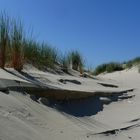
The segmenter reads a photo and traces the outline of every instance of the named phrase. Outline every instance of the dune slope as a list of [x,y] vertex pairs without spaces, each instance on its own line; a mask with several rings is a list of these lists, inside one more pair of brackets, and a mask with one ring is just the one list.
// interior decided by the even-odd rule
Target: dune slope
[[[125,140],[130,139],[139,139],[140,135],[139,133],[140,129],[140,113],[139,109],[140,101],[139,89],[140,76],[136,68],[126,71],[112,73],[92,78],[83,78],[78,76],[72,76],[64,74],[63,75],[53,74],[46,72],[39,71],[36,69],[29,69],[31,70],[24,69],[24,73],[18,73],[11,69],[6,70],[8,71],[0,70],[0,91],[0,139],[5,140],[13,140],[17,139],[30,140],[63,140],[67,139],[74,140],[86,139],[90,140],[95,139],[102,139],[106,140],[111,139]],[[44,96],[34,94],[34,92],[29,94],[23,87],[27,87],[27,86],[35,88],[38,87],[43,88],[49,87],[50,89],[54,88],[63,91],[67,90],[76,92],[72,92],[71,97],[81,91],[85,95],[92,92],[92,95],[79,99],[69,99],[57,100],[54,98],[49,99]],[[70,93],[66,92],[63,94],[66,95]],[[13,86],[19,88],[10,88]],[[96,91],[96,95],[93,95],[95,93]]]

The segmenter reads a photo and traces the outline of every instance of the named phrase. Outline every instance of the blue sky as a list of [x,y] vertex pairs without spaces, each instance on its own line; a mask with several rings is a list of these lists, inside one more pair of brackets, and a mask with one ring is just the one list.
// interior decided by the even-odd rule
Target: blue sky
[[76,49],[80,51],[83,55],[87,61],[87,65],[91,65],[96,66],[102,63],[112,61],[120,61],[127,60],[140,55],[140,0],[0,0],[0,10],[5,10],[9,15],[17,18],[21,18],[25,25],[26,29],[33,28],[34,32],[34,36],[37,40],[42,41],[46,41],[50,44],[60,49],[64,52],[70,50]]

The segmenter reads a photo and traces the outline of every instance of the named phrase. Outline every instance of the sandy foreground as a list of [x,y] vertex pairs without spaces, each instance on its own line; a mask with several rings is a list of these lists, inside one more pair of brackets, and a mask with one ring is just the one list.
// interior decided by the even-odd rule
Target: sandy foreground
[[[10,69],[4,70],[0,69],[0,140],[71,140],[110,140],[114,139],[119,140],[139,140],[140,138],[140,90],[140,75],[136,67],[129,70],[124,70],[124,71],[101,75],[97,77],[89,78],[83,78],[79,76],[80,75],[72,70],[71,75],[65,74],[54,74],[47,72],[40,71],[35,68],[28,66],[26,66],[22,74]],[[42,96],[42,92],[37,95],[35,90],[29,93],[24,88],[24,87],[41,88],[41,89],[45,87],[46,92]],[[55,91],[62,91],[47,97],[44,95],[52,91],[51,89],[55,89]],[[65,96],[64,100],[58,100],[58,96],[62,93],[61,97]],[[80,96],[83,98],[78,98]]]

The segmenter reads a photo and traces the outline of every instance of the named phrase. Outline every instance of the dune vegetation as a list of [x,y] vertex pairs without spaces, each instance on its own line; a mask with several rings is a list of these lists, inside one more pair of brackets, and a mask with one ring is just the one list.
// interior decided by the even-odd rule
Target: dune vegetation
[[4,14],[1,14],[0,19],[0,67],[3,68],[4,68],[6,60],[6,49],[8,48],[10,39],[9,36],[9,17]]
[[130,68],[134,66],[135,65],[139,65],[140,63],[140,57],[137,57],[133,59],[123,63],[126,65],[126,68]]
[[82,69],[84,65],[84,61],[82,55],[77,51],[73,51],[71,52],[70,52],[68,57],[69,57],[70,60],[72,65],[72,69],[73,69],[78,71],[79,69],[80,73],[83,73],[83,69]]
[[111,63],[102,64],[97,67],[94,72],[95,75],[98,75],[105,72],[109,73],[112,72],[116,71],[120,71],[124,69],[122,64],[120,63],[115,62],[111,62]]
[[140,65],[140,57],[137,57],[133,59],[122,63],[113,62],[102,64],[96,67],[96,69],[94,71],[94,75],[98,75],[105,72],[110,73],[110,72],[119,71],[126,69],[129,69],[133,67],[133,66]]
[[[85,66],[85,62],[83,57],[79,51],[75,50],[68,52],[64,53],[64,54],[58,49],[54,47],[53,47],[47,43],[43,42],[39,42],[29,36],[24,28],[23,23],[19,20],[17,20],[8,16],[5,12],[1,12],[0,15],[0,66],[3,70],[6,67],[12,67],[16,70],[20,72],[22,70],[25,63],[29,63],[35,66],[40,69],[43,69],[50,68],[55,70],[56,66],[58,66],[59,65],[64,72],[68,72],[68,69],[73,69],[80,72],[81,74],[85,71],[86,71],[84,67]],[[106,72],[110,72],[119,71],[124,69],[134,67],[132,66],[140,64],[140,57],[138,57],[134,59],[126,62],[121,63],[113,62],[102,64],[96,67],[96,68],[92,74],[97,75]]]
[[9,17],[5,12],[1,12],[0,17],[0,67],[3,68],[7,66],[9,67],[13,67],[15,70],[20,71],[23,69],[23,65],[26,63],[30,63],[41,69],[45,67],[53,69],[55,69],[55,66],[58,65],[62,67],[62,70],[67,71],[68,67],[69,69],[72,64],[72,68],[81,72],[83,71],[84,63],[82,55],[77,51],[74,51],[76,50],[70,52],[66,55],[62,54],[60,50],[51,46],[46,43],[42,42],[38,42],[34,39],[31,38],[27,35],[22,22],[13,18]]

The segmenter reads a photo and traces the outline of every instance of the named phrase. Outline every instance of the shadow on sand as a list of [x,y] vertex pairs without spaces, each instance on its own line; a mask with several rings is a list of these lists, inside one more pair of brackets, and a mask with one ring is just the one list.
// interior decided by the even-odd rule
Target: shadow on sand
[[40,102],[43,104],[56,109],[62,112],[78,117],[89,116],[97,114],[99,111],[103,110],[103,104],[99,97],[95,96],[96,97],[92,97],[85,99],[79,100],[63,101],[55,101],[53,100],[49,101],[51,100],[47,101],[49,100],[46,101],[45,99],[41,99]]
[[[134,96],[127,96],[129,95],[123,96],[121,96],[128,92],[129,91],[127,91],[123,92],[125,93],[121,92],[117,94],[113,94],[110,96],[108,96],[103,99],[99,96],[90,97],[82,99],[72,100],[66,100],[58,101],[53,99],[53,100],[48,99],[46,98],[36,97],[35,95],[31,95],[30,98],[35,101],[39,103],[39,102],[43,104],[52,108],[54,108],[63,113],[69,114],[73,116],[78,117],[90,116],[94,115],[103,110],[104,106],[104,104],[110,104],[111,102],[115,102],[119,100],[128,99],[126,98],[131,98]],[[25,80],[27,80],[35,84],[36,85],[40,85],[38,86],[43,87],[44,85],[43,83],[37,80],[37,79],[26,73],[22,72],[20,73],[25,77],[19,76],[21,75],[16,74],[13,72],[6,70],[8,72]]]
[[[34,77],[29,74],[22,71],[20,72],[19,73],[19,74],[13,73],[15,72],[9,71],[11,70],[4,69],[5,71],[17,77],[30,82],[36,85],[42,87],[46,85],[44,84],[38,80]],[[20,74],[21,74],[21,76],[19,75]]]
[[122,92],[121,94],[117,94],[103,98],[98,96],[91,97],[79,100],[60,101],[50,100],[49,100],[45,98],[40,98],[40,102],[43,104],[52,108],[54,108],[63,113],[67,113],[68,114],[76,117],[80,117],[96,115],[98,112],[103,111],[105,103],[107,105],[113,102],[117,102],[119,99],[120,101],[126,99],[134,97],[132,96],[125,95],[125,96],[125,98],[122,98],[124,95]]
[[100,98],[96,96],[97,97],[92,97],[80,100],[63,101],[58,101],[43,99],[45,98],[40,99],[40,102],[45,105],[50,106],[48,107],[54,108],[61,112],[66,113],[73,116],[78,117],[90,116],[94,115],[103,110],[103,104],[104,104],[100,99]]

